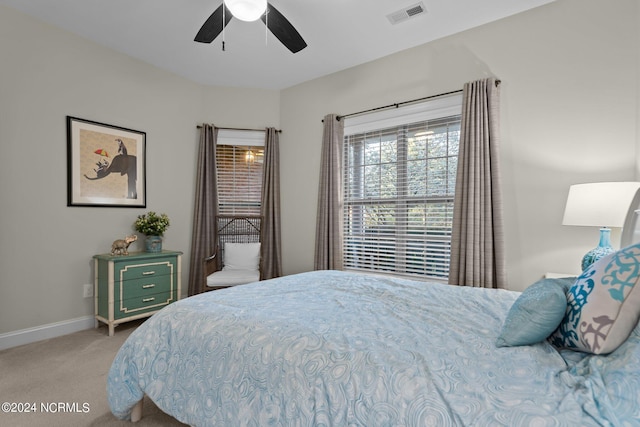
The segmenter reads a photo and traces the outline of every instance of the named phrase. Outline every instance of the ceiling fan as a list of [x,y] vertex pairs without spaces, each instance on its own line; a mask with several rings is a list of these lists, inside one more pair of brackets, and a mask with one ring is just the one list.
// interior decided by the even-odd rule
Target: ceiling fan
[[279,41],[293,53],[296,53],[308,46],[299,33],[287,19],[272,5],[265,0],[257,0],[253,1],[241,0],[223,0],[223,2],[210,16],[201,27],[194,40],[203,43],[211,43],[223,30],[228,24],[233,17],[246,21],[254,21],[260,18],[267,27]]

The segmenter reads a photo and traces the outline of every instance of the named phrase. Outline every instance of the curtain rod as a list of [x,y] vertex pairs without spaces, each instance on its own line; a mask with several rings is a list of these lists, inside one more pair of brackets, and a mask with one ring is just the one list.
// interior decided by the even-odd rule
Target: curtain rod
[[[227,130],[250,131],[264,131],[265,129],[266,128],[258,129],[244,128],[224,127],[218,127],[214,126],[214,128],[218,129]],[[279,133],[283,131],[279,129],[274,130]],[[197,128],[200,129],[202,128],[202,125],[197,125]]]
[[[362,114],[390,108],[397,108],[403,105],[417,102],[439,97],[450,95],[463,92],[461,88],[460,90],[451,91],[435,95],[428,96],[411,100],[387,105],[370,109],[348,114],[335,116],[338,121],[344,118],[348,117]],[[495,80],[496,88],[501,82],[500,80]]]

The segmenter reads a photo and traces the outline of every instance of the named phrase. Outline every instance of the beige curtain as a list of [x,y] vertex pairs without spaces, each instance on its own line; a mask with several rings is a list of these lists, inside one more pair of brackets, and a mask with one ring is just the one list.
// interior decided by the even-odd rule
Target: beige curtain
[[494,78],[465,83],[463,93],[463,108],[461,122],[461,132],[454,209],[450,272],[449,284],[493,288],[503,288],[507,285],[504,258],[504,234],[499,159],[499,87]]
[[342,215],[343,199],[342,176],[342,148],[344,132],[344,123],[338,120],[336,115],[332,114],[324,117],[324,124],[321,159],[320,181],[319,185],[317,215],[315,251],[314,270],[321,270],[332,269],[339,270],[343,268],[343,220]]
[[282,275],[281,243],[280,204],[279,146],[279,135],[275,128],[267,128],[265,134],[265,148],[263,170],[263,181],[261,207],[262,222],[261,227],[261,279],[271,279]]
[[216,238],[216,228],[215,221],[218,203],[217,195],[216,158],[216,143],[218,130],[212,126],[205,124],[201,128],[197,166],[195,203],[193,221],[188,294],[189,296],[204,292],[206,285],[204,275],[204,259],[214,253]]

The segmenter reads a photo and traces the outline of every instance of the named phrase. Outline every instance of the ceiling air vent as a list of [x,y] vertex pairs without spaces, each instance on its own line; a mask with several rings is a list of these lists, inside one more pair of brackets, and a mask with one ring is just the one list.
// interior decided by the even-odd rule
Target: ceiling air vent
[[392,13],[386,16],[393,25],[394,25],[425,13],[426,9],[422,1],[404,8],[403,9]]

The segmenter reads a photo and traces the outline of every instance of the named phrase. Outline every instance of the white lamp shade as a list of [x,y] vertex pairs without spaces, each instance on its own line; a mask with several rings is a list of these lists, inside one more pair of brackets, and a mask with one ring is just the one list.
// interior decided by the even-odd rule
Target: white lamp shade
[[245,21],[254,21],[260,18],[265,13],[267,6],[267,0],[224,0],[225,4],[235,18]]
[[600,183],[578,184],[570,186],[562,225],[611,227],[623,227],[632,202],[640,186],[640,182],[604,182]]

